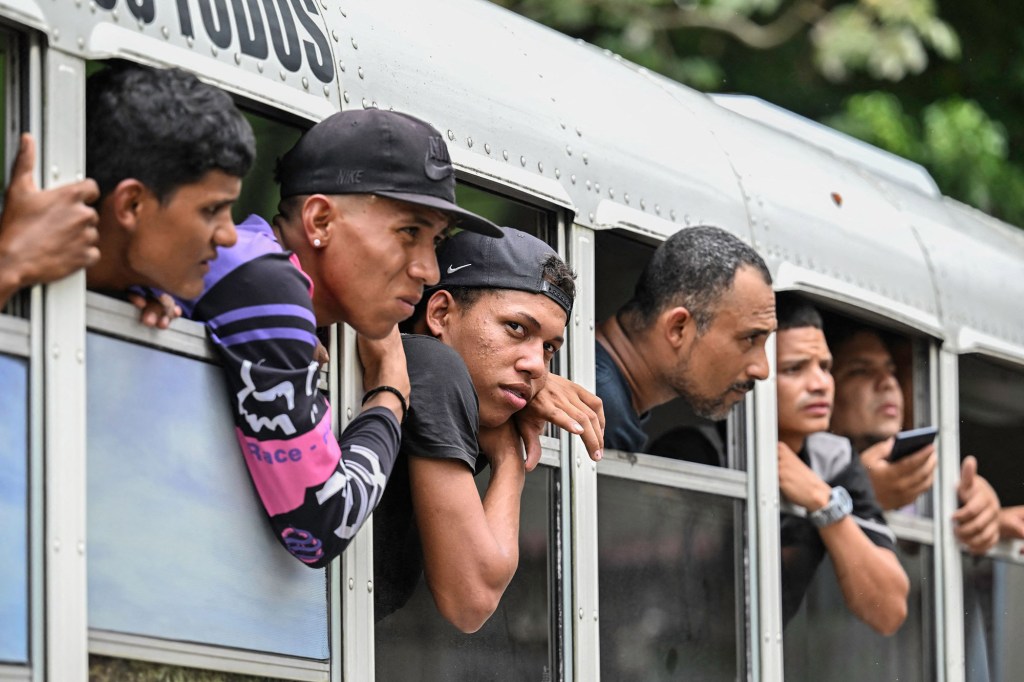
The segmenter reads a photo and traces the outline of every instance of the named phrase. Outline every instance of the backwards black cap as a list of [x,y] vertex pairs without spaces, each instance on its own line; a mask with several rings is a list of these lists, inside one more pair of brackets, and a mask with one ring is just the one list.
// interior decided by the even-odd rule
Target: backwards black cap
[[455,205],[455,176],[446,144],[439,132],[429,124],[407,114],[376,109],[341,111],[325,119],[308,130],[293,147],[278,161],[277,172],[282,197],[310,194],[374,194],[436,209],[451,214],[456,227],[493,237],[503,236],[497,226],[484,218]]
[[558,257],[557,253],[545,242],[533,236],[510,227],[500,227],[505,237],[501,239],[484,238],[477,234],[461,232],[443,243],[437,253],[440,276],[440,283],[424,290],[425,297],[435,290],[456,287],[508,289],[544,294],[556,302],[565,311],[568,322],[574,299],[564,291],[543,278],[543,265],[552,256]]

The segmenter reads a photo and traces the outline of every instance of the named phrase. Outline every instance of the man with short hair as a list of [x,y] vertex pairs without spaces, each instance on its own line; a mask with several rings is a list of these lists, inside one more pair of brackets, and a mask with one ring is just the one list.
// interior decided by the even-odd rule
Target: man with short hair
[[649,409],[678,397],[685,399],[699,416],[720,421],[757,381],[768,377],[768,363],[764,348],[767,338],[775,329],[775,301],[768,269],[756,251],[731,234],[719,228],[702,226],[680,230],[658,247],[637,283],[633,298],[597,328],[596,363],[597,394],[604,402],[606,418],[606,444],[616,449],[642,452],[648,440],[643,425]]
[[[888,344],[880,333],[870,328],[837,321],[829,325],[829,341],[835,356],[836,398],[830,431],[850,439],[870,477],[874,491],[883,509],[897,509],[912,503],[932,486],[936,464],[935,446],[931,444],[896,462],[887,461],[893,446],[893,436],[900,431],[904,422],[904,396],[897,374],[897,368]],[[977,459],[967,455],[962,463],[958,495],[961,506],[953,515],[955,536],[974,554],[984,554],[1000,539],[1000,507],[998,498],[991,486],[977,471]]]
[[[439,612],[462,632],[476,632],[494,612],[517,567],[520,500],[526,472],[537,464],[535,458],[525,463],[515,419],[556,376],[549,376],[549,363],[560,347],[575,295],[574,275],[553,250],[541,240],[512,228],[503,228],[503,239],[488,239],[472,233],[459,233],[439,248],[440,282],[429,289],[409,327],[415,333],[403,337],[415,403],[404,426],[400,461],[375,515],[375,611],[378,620],[405,604],[423,572]],[[489,463],[492,473],[482,500],[473,478]]]
[[832,357],[825,340],[820,314],[809,304],[788,294],[778,295],[777,369],[779,485],[782,496],[805,511],[805,516],[783,515],[780,528],[782,560],[783,622],[788,622],[797,610],[825,552],[830,556],[846,605],[855,616],[883,635],[893,634],[906,619],[909,582],[895,553],[895,536],[888,527],[873,495],[870,482],[848,440],[828,433],[835,388],[831,372]]

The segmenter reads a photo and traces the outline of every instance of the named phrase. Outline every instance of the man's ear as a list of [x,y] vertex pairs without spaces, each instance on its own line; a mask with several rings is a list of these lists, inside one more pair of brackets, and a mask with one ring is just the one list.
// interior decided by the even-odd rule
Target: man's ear
[[427,303],[424,319],[430,335],[435,337],[444,342],[450,332],[452,318],[458,307],[451,294],[446,290],[439,290],[432,293]]
[[301,211],[303,232],[310,247],[318,249],[326,247],[333,235],[333,222],[338,213],[338,208],[334,201],[322,194],[314,194],[305,199]]
[[125,178],[116,186],[105,200],[106,204],[119,225],[128,232],[134,232],[137,227],[143,202],[149,200],[157,200],[141,181],[133,178]]
[[688,309],[682,306],[677,306],[665,309],[658,317],[658,324],[663,336],[672,348],[677,350],[689,344],[696,331],[694,320]]

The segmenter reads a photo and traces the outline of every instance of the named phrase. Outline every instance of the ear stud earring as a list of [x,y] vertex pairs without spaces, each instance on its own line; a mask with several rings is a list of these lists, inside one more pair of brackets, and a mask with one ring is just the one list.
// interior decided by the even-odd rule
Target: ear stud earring
[[314,247],[319,248],[321,245],[321,240],[318,238],[314,238],[313,243]]

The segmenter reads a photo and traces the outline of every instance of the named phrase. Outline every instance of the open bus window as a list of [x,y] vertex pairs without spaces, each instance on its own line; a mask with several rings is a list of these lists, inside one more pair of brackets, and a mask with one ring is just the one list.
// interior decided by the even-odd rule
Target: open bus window
[[[793,583],[796,570],[783,570],[783,598],[796,601],[784,620],[784,662],[786,679],[931,679],[935,677],[934,632],[934,547],[919,535],[912,537],[893,524],[887,529],[895,539],[895,552],[910,582],[905,621],[894,635],[884,638],[850,612],[827,550],[819,564],[807,572],[799,584]],[[859,457],[863,452],[883,454],[884,440],[909,425],[931,424],[927,339],[897,332],[816,306],[822,314],[824,330],[833,361],[831,372],[835,384],[831,431],[850,439],[852,457]],[[929,515],[930,491],[923,491],[911,498],[881,504],[888,511],[899,509],[908,517],[917,517],[919,524]],[[793,561],[804,544],[792,544],[793,528],[803,521],[788,514],[783,514],[783,561]],[[865,472],[863,481],[876,493],[885,479],[874,479]],[[880,502],[887,495],[874,495]],[[779,373],[785,371],[780,360]]]
[[[439,614],[422,573],[422,552],[412,514],[408,470],[403,454],[397,463],[383,501],[374,513],[375,666],[377,679],[481,679],[493,677],[497,669],[508,679],[556,679],[558,666],[559,582],[555,579],[560,515],[558,471],[543,463],[526,476],[521,502],[518,567],[495,612],[472,637],[462,634]],[[557,250],[557,218],[553,213],[461,182],[457,187],[458,204],[500,225],[512,227],[540,238]],[[489,468],[476,475],[477,489],[482,497],[489,482]],[[550,371],[558,373],[557,354]]]
[[[970,355],[959,358],[960,458],[972,455],[978,459],[978,472],[989,481],[1000,498],[1004,514],[1012,514],[1024,504],[1024,446],[1024,370],[1020,366],[996,361],[980,355]],[[1003,533],[1005,543],[988,557],[978,558],[965,553],[963,559],[966,668],[968,680],[1009,680],[1024,666],[1024,655],[1017,644],[1017,634],[1024,625],[1024,539],[1011,532]]]
[[[730,451],[728,421],[716,422],[697,416],[689,405],[680,397],[652,408],[641,422],[647,439],[642,452],[668,458],[715,466],[726,466],[728,462],[733,468],[745,468],[742,453]],[[595,315],[599,323],[613,316],[631,298],[637,281],[654,251],[656,246],[614,231],[604,231],[597,234],[597,247],[595,259]],[[742,405],[729,412],[731,420],[742,409]]]

